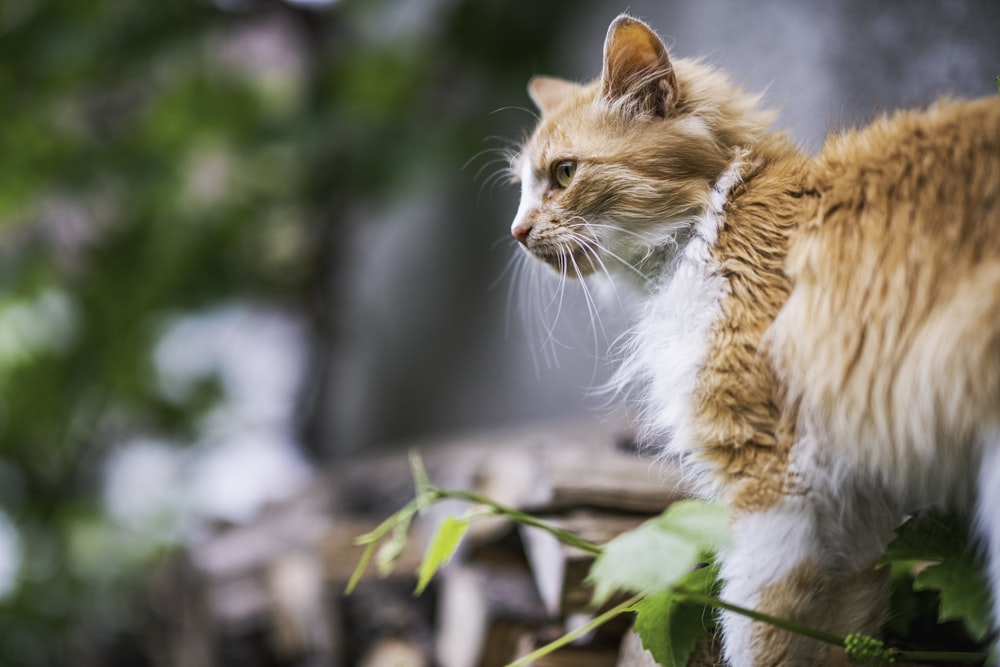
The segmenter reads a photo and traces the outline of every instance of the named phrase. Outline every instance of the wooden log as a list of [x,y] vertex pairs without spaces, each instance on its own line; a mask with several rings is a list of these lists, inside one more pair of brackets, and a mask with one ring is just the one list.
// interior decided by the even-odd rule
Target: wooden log
[[395,638],[386,638],[378,641],[360,661],[359,667],[423,667],[430,664],[423,650],[419,647],[409,642]]
[[[575,547],[563,544],[549,533],[536,529],[522,526],[520,530],[529,563],[540,595],[549,613],[553,615],[566,615],[586,610],[590,607],[592,588],[584,582],[594,561],[593,555]],[[646,517],[641,516],[579,511],[566,516],[554,516],[542,517],[546,522],[575,534],[598,545],[603,545],[618,535],[639,525]]]
[[[399,451],[356,462],[328,474],[298,496],[270,507],[250,524],[224,527],[188,550],[183,586],[196,591],[203,617],[192,637],[190,623],[183,634],[187,646],[216,647],[220,639],[262,646],[281,665],[310,660],[320,664],[378,664],[407,654],[407,664],[439,664],[443,667],[498,667],[563,633],[581,615],[589,614],[590,591],[584,582],[593,556],[558,543],[548,533],[520,528],[504,518],[474,522],[453,561],[420,599],[412,597],[415,575],[434,524],[444,516],[465,512],[469,504],[456,501],[437,505],[415,519],[409,541],[390,580],[379,581],[371,570],[362,578],[354,597],[340,596],[363,551],[353,541],[413,499],[413,484],[407,455]],[[430,438],[408,445],[420,451],[432,483],[444,488],[473,489],[500,504],[526,511],[600,545],[687,494],[680,474],[668,464],[652,463],[619,446],[624,430],[620,423],[579,421],[569,424],[538,425],[442,440]],[[623,627],[620,622],[545,659],[538,665],[613,665]]]

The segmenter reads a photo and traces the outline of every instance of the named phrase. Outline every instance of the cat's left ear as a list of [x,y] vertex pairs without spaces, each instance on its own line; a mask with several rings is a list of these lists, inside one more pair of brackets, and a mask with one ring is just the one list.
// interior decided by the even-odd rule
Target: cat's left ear
[[528,88],[529,95],[543,115],[549,113],[559,106],[574,93],[580,89],[579,84],[549,76],[535,76],[529,81]]
[[676,78],[664,44],[660,37],[643,22],[623,14],[614,20],[609,28],[604,47],[604,63],[601,79],[602,93],[605,98],[614,103],[625,100],[624,108],[637,115],[670,116],[678,100],[678,88]]

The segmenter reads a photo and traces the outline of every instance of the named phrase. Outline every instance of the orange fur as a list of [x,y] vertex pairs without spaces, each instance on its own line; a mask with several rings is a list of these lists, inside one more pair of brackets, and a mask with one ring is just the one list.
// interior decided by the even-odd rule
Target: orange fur
[[[695,60],[671,60],[658,37],[643,23],[622,15],[609,28],[602,77],[586,86],[539,76],[528,87],[543,116],[512,167],[522,182],[522,201],[511,230],[528,251],[566,274],[631,284],[643,294],[621,380],[641,385],[645,435],[652,443],[673,436],[670,448],[686,457],[710,494],[734,507],[734,545],[720,556],[727,595],[738,603],[835,633],[877,631],[885,598],[884,576],[871,568],[900,516],[924,504],[947,503],[975,509],[991,552],[994,592],[1000,590],[1000,516],[989,480],[1000,477],[1000,407],[1000,99],[940,103],[927,111],[900,113],[831,139],[812,159],[768,127],[772,115],[757,108],[759,100]],[[731,615],[723,615],[725,657],[737,665],[842,664],[844,654]]]

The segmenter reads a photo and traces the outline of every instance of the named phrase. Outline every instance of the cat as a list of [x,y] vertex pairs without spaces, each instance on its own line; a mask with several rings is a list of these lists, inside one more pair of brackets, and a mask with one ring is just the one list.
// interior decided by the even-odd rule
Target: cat
[[[541,113],[537,126],[512,160],[511,173],[522,189],[511,232],[523,249],[558,272],[639,295],[616,386],[638,388],[642,439],[677,454],[696,475],[701,492],[732,510],[732,545],[719,554],[725,600],[843,636],[852,632],[877,633],[884,616],[888,575],[873,566],[903,517],[918,508],[936,504],[970,511],[987,552],[994,600],[1000,592],[1000,99],[941,101],[925,111],[903,111],[829,138],[817,156],[806,155],[778,130],[760,100],[699,60],[670,58],[661,38],[642,21],[622,14],[609,25],[600,77],[587,85],[539,75],[529,82],[529,95]],[[842,650],[733,614],[721,614],[723,658],[731,665],[835,665],[849,662]]]

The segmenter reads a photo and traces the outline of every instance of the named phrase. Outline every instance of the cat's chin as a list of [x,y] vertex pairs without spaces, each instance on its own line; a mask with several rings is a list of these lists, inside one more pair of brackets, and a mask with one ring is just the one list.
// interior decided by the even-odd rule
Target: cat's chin
[[563,249],[534,249],[528,250],[533,256],[546,264],[561,276],[576,278],[583,278],[593,273],[595,269],[591,255],[581,247],[571,251]]

